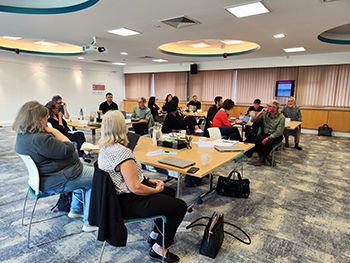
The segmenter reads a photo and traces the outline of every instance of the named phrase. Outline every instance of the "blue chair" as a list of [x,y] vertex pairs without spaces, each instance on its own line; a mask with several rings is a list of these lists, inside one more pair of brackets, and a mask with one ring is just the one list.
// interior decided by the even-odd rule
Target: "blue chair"
[[[157,216],[141,218],[128,219],[124,220],[124,222],[125,224],[130,223],[136,223],[145,221],[150,220],[161,219],[162,221],[162,229],[163,229],[160,234],[162,235],[162,244],[163,252],[165,249],[165,242],[164,238],[165,228],[165,224],[167,220],[165,216],[158,215],[160,216]],[[102,259],[105,247],[107,241],[104,241],[100,255],[99,262],[100,263],[102,262]],[[165,255],[163,253],[162,258],[162,262],[164,262]]]
[[[24,222],[25,210],[29,192],[35,198],[35,202],[32,210],[29,225],[27,239],[27,247],[31,249],[30,244],[31,228],[32,224],[42,222],[48,220],[48,219],[44,219],[39,221],[33,222],[33,218],[36,206],[39,199],[54,195],[61,194],[61,191],[54,194],[46,194],[40,191],[39,187],[40,185],[40,179],[39,172],[34,162],[30,156],[26,155],[18,154],[18,155],[24,162],[28,171],[29,175],[28,184],[29,186],[26,195],[23,208],[22,215],[22,225],[25,226]],[[57,240],[57,239],[49,241],[45,242],[35,245],[38,246]],[[72,233],[74,234],[70,234],[57,238],[60,239],[77,233]],[[48,218],[50,219],[57,218],[64,215],[59,215],[54,217]],[[84,197],[84,194],[81,195]],[[81,201],[84,203],[84,200]]]

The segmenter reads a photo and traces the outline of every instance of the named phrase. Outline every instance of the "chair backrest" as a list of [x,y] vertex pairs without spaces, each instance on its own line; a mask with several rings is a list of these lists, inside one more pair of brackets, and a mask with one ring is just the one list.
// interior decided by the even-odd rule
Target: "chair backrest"
[[24,162],[27,168],[29,175],[28,183],[30,187],[34,190],[35,194],[38,195],[40,190],[39,189],[40,181],[39,172],[36,165],[32,159],[29,155],[25,155],[19,154],[18,155]]
[[217,127],[210,127],[212,128],[208,128],[209,136],[211,138],[217,139],[221,139],[222,138],[221,135],[220,129]]

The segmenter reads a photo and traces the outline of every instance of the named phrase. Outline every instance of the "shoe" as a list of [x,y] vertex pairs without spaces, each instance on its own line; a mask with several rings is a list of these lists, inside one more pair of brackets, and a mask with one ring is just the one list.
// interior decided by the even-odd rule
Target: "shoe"
[[71,211],[70,211],[67,216],[70,218],[74,219],[75,218],[83,218],[83,214],[82,213],[78,213]]
[[93,226],[88,223],[84,223],[83,228],[82,226],[82,231],[85,232],[93,232],[98,230],[98,227],[97,226]]
[[[164,261],[164,262],[171,263],[179,262],[180,260],[180,258],[176,255],[172,253],[168,250],[165,256]],[[158,261],[162,261],[162,256],[157,253],[151,248],[149,252],[150,257],[153,259]]]
[[294,148],[298,150],[302,150],[302,147],[298,146],[300,145],[295,145],[295,147]]
[[288,148],[289,148],[289,143],[285,143],[285,147]]
[[252,164],[255,166],[261,166],[265,164],[265,161],[264,161],[260,159],[257,160],[257,161]]
[[271,156],[267,156],[267,160],[274,168],[276,166],[276,162],[274,160],[272,163],[272,157]]
[[197,129],[196,131],[195,129],[195,134],[202,134],[203,132],[203,130],[201,129]]
[[147,242],[148,244],[152,246],[156,243],[156,239],[154,239],[149,236],[148,235]]

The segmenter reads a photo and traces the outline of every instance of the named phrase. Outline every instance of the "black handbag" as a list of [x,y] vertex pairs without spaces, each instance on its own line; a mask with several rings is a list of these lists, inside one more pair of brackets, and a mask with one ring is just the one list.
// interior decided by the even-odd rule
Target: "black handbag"
[[[202,217],[198,218],[189,224],[186,228],[187,229],[197,226],[205,226],[205,228],[201,243],[199,252],[203,255],[207,256],[214,259],[217,255],[221,247],[224,240],[224,234],[227,234],[235,238],[243,243],[248,245],[251,244],[251,239],[242,229],[235,225],[231,223],[224,221],[224,214],[219,215],[215,211],[211,217]],[[248,239],[248,241],[244,241],[241,239],[235,236],[231,233],[224,231],[224,224],[230,225],[240,230]],[[207,219],[210,221],[205,225],[203,224],[195,223],[203,219]]]
[[[249,179],[242,179],[242,178],[239,172],[235,169],[231,171],[228,177],[222,177],[220,176],[217,183],[216,190],[219,195],[227,196],[239,198],[248,198],[250,193],[250,183]],[[235,179],[236,175],[238,179]]]
[[333,129],[331,128],[326,124],[324,124],[324,125],[318,128],[318,136],[332,136],[332,133]]

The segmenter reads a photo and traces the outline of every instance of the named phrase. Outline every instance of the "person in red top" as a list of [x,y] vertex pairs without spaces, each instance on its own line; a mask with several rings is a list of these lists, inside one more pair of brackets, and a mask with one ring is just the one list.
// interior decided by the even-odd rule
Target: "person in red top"
[[219,128],[222,135],[225,136],[229,137],[230,140],[237,140],[242,141],[242,138],[237,127],[235,127],[231,126],[235,124],[235,122],[230,122],[228,118],[228,113],[234,106],[234,102],[230,99],[226,99],[223,104],[222,108],[217,112],[212,122],[211,127],[217,127]]

